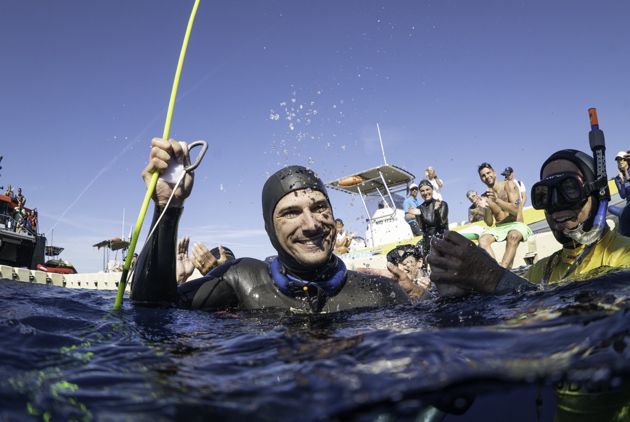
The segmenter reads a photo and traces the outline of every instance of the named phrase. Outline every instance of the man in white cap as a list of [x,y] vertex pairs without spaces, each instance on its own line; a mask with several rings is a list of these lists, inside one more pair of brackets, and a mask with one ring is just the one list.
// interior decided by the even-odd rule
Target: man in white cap
[[525,204],[527,197],[527,193],[526,188],[523,182],[519,181],[514,178],[514,171],[512,167],[508,166],[501,174],[505,179],[507,181],[511,181],[518,187],[520,196],[518,204]]
[[404,200],[403,205],[403,209],[405,213],[405,220],[409,225],[411,229],[414,236],[420,236],[422,233],[416,217],[420,214],[419,206],[422,202],[418,197],[418,184],[412,183],[409,187],[409,196]]
[[625,206],[609,206],[608,211],[619,218],[619,233],[625,236],[630,236],[630,171],[629,167],[630,163],[630,152],[624,151],[620,151],[616,154],[615,158],[618,168],[618,174],[614,179],[617,188],[619,193],[620,197],[626,200]]
[[630,176],[629,167],[630,157],[630,153],[623,151],[619,151],[615,157],[617,163],[618,171],[618,175],[614,178],[619,194],[622,198],[626,199],[627,204],[630,204]]

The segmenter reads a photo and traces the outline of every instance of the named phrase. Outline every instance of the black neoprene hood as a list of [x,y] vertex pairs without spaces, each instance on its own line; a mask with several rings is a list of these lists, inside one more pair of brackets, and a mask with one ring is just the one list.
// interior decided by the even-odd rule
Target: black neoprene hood
[[289,193],[303,189],[310,189],[320,191],[330,203],[325,186],[321,179],[317,177],[313,171],[302,166],[293,165],[279,170],[268,178],[262,190],[262,209],[265,225],[265,229],[273,246],[282,258],[288,258],[278,243],[273,222],[273,216],[275,208],[280,199]]
[[593,157],[581,151],[572,149],[564,149],[566,150],[561,150],[554,153],[542,164],[540,171],[540,178],[542,179],[543,170],[550,162],[558,160],[568,160],[575,164],[580,170],[584,177],[585,182],[593,182],[595,178],[594,164]]

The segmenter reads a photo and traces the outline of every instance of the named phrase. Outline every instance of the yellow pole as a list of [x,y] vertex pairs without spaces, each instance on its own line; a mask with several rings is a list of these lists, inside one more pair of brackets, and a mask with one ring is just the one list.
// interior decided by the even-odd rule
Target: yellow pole
[[[124,264],[116,298],[114,305],[114,310],[120,309],[123,301],[124,292],[126,288],[127,278],[131,265],[131,263],[137,242],[151,198],[155,190],[159,175],[159,172],[154,172],[144,198],[137,220]],[[182,45],[171,92],[162,139],[169,139],[171,123],[180,79],[187,47],[200,0],[195,0],[188,23],[184,39]]]

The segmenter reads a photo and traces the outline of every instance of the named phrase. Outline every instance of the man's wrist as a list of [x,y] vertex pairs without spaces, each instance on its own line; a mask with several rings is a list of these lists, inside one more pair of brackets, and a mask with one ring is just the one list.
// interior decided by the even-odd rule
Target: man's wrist
[[502,294],[511,292],[515,291],[520,292],[527,290],[535,289],[535,286],[525,279],[518,276],[509,270],[505,270],[501,278],[497,283],[494,289],[494,293],[498,294]]

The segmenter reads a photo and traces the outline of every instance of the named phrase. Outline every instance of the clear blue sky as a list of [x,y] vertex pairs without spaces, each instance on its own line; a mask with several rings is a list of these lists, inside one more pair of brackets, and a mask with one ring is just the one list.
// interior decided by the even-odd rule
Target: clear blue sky
[[[529,188],[537,178],[540,162],[553,151],[569,147],[588,149],[588,107],[597,106],[608,143],[608,174],[614,175],[613,153],[630,147],[630,24],[630,3],[621,1],[316,1],[239,1],[221,2],[202,0],[185,63],[171,134],[179,140],[206,139],[211,150],[197,173],[195,188],[180,225],[180,233],[211,244],[224,243],[241,256],[265,257],[273,252],[264,232],[260,209],[260,191],[267,176],[286,164],[309,165],[326,181],[382,163],[375,124],[380,123],[388,160],[418,175],[431,164],[446,183],[443,194],[451,209],[451,221],[465,220],[467,204],[465,190],[482,188],[475,166],[489,160],[499,171],[509,164]],[[0,154],[5,155],[0,185],[22,186],[30,206],[39,208],[41,228],[55,244],[67,248],[62,255],[84,272],[101,270],[102,254],[90,245],[121,234],[124,209],[126,232],[136,219],[145,190],[139,175],[147,159],[149,138],[161,135],[177,57],[193,1],[119,0],[4,0],[0,6],[1,93],[0,110],[3,138]],[[352,231],[364,233],[361,203],[335,191],[330,195],[338,217],[343,218]]]

